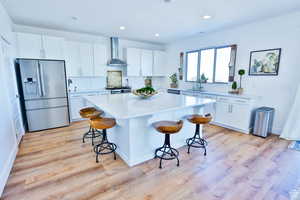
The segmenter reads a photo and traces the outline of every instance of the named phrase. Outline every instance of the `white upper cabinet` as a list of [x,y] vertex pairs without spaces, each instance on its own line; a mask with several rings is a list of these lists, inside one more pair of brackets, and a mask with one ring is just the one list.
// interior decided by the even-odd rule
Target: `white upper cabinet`
[[54,59],[63,60],[65,59],[64,52],[64,40],[63,38],[47,36],[42,36],[42,44],[44,52],[44,57],[48,59]]
[[18,48],[17,49],[18,53],[18,57],[23,58],[27,58],[38,59],[42,58],[42,37],[41,35],[22,33],[18,33],[16,34],[17,40],[17,44]]
[[92,76],[94,75],[94,71],[93,54],[93,45],[88,43],[81,43],[79,44],[80,54],[80,62],[81,72],[82,70],[81,76]]
[[106,76],[106,69],[108,59],[107,56],[107,51],[106,46],[99,44],[94,44],[94,49],[93,53],[94,61],[94,75],[97,76]]
[[165,76],[166,74],[166,69],[165,71],[166,65],[166,53],[163,51],[153,51],[153,76]]
[[102,76],[106,76],[106,66],[107,58],[106,47],[105,45],[88,43],[68,41],[65,44],[67,75],[70,77],[74,77]]
[[130,76],[165,76],[166,54],[164,51],[155,51],[142,49],[134,48],[127,48],[127,75]]
[[141,49],[133,48],[127,48],[127,76],[140,76],[141,66]]
[[150,50],[142,50],[141,53],[141,68],[142,76],[152,76],[153,66],[153,52]]
[[65,39],[56,37],[44,36],[36,34],[22,33],[17,33],[16,35],[17,39],[18,53],[18,57],[24,58],[41,59],[51,59],[64,60],[64,55],[63,48],[64,40]]
[[67,75],[70,76],[81,76],[82,73],[80,61],[80,45],[78,42],[74,42],[68,41],[65,43],[66,61],[66,65]]

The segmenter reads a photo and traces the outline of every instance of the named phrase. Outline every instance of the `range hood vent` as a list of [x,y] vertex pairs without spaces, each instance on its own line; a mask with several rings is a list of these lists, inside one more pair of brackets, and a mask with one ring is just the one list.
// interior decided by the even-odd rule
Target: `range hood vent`
[[120,59],[119,56],[119,39],[116,37],[112,37],[110,38],[111,44],[111,60],[108,61],[108,66],[127,66],[127,63]]

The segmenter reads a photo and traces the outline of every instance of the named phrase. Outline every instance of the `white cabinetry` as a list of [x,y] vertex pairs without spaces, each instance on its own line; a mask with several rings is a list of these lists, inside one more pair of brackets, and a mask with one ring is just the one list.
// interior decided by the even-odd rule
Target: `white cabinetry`
[[127,48],[127,76],[140,76],[141,66],[141,50],[136,48]]
[[80,62],[81,72],[82,72],[81,76],[92,76],[94,75],[94,71],[93,54],[93,45],[88,43],[79,43],[80,58]]
[[204,108],[204,113],[211,113],[213,117],[212,123],[220,126],[238,131],[245,133],[249,133],[251,128],[250,125],[251,124],[252,110],[254,110],[254,99],[238,97],[238,96],[234,97],[223,95],[218,95],[215,93],[202,93],[194,91],[182,91],[182,95],[198,96],[204,98],[208,98],[216,100],[216,103],[207,105]]
[[94,75],[97,76],[106,76],[107,54],[106,46],[99,44],[94,44],[94,49],[93,53],[94,61]]
[[216,113],[214,121],[215,124],[219,125],[246,133],[249,133],[252,112],[253,108],[252,101],[248,99],[235,98],[225,97],[219,97],[217,98],[216,107]]
[[42,40],[41,35],[32,34],[22,33],[18,33],[16,34],[17,40],[17,45],[18,57],[23,58],[28,58],[37,59],[42,58]]
[[83,96],[97,96],[105,94],[109,94],[109,91],[105,91],[107,90],[103,91],[88,92],[76,93],[70,95],[70,105],[71,121],[75,121],[82,120],[81,116],[80,116],[79,112],[82,108],[94,106],[84,99]]
[[63,38],[47,36],[42,36],[42,44],[44,52],[43,51],[45,58],[50,59],[65,60],[64,53],[64,40]]
[[141,68],[142,76],[152,76],[153,64],[153,54],[151,50],[142,50],[141,53]]
[[166,53],[163,51],[153,51],[153,76],[165,76],[166,74],[166,69],[165,71],[166,63]]
[[84,102],[82,97],[80,96],[71,96],[70,99],[71,120],[74,121],[80,119],[81,117],[79,113],[80,109],[84,108]]
[[165,76],[165,71],[166,57],[165,52],[161,51],[155,51],[142,49],[134,48],[128,48],[126,49],[127,57],[127,76]]
[[17,47],[18,57],[22,58],[43,59],[52,59],[63,60],[64,58],[64,50],[63,52],[64,39],[62,38],[56,37],[44,36],[36,34],[22,33],[16,33]]
[[106,46],[99,44],[85,43],[79,42],[68,41],[65,46],[66,50],[67,72],[68,77],[80,77],[101,76],[105,76],[105,62],[107,61]]
[[80,61],[80,53],[79,44],[76,42],[71,42],[69,41],[65,43],[66,53],[66,63],[67,75],[70,76],[80,76],[82,73]]

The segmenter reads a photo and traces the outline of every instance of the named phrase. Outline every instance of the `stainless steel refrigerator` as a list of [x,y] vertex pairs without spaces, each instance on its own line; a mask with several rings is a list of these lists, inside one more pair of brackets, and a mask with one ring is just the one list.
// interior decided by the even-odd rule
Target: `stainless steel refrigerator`
[[21,104],[23,105],[23,117],[26,118],[25,123],[26,121],[28,131],[36,131],[66,126],[70,125],[69,112],[66,78],[65,61],[57,60],[47,60],[25,59],[16,59],[16,69],[21,100]]

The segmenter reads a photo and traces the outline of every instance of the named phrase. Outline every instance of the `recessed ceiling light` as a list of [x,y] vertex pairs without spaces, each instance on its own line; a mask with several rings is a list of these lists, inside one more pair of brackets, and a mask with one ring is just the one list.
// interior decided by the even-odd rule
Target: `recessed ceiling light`
[[120,26],[120,30],[125,30],[126,29],[125,26]]
[[205,15],[201,17],[204,19],[211,19],[213,17],[209,15]]
[[75,16],[71,16],[71,19],[75,21],[77,21],[79,19]]
[[160,35],[161,34],[157,33],[156,32],[155,37],[159,37]]

